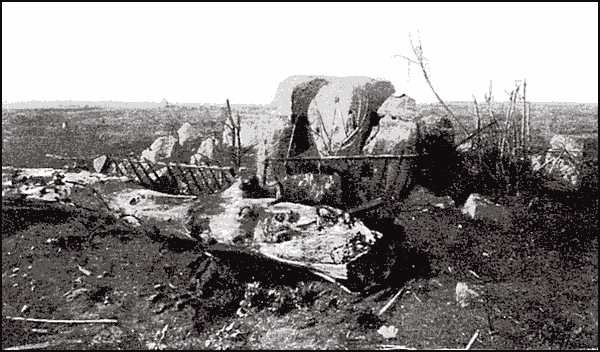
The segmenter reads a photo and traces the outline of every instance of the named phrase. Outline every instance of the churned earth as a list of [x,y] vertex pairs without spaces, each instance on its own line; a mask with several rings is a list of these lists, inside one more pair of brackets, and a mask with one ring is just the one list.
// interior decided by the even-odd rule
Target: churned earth
[[[145,222],[138,227],[108,214],[91,194],[87,209],[50,205],[43,207],[3,200],[2,219],[2,348],[38,343],[41,348],[90,349],[216,349],[233,348],[248,349],[295,348],[314,349],[464,348],[475,335],[471,348],[590,348],[598,346],[598,247],[597,200],[587,203],[560,201],[545,195],[510,197],[494,200],[504,205],[512,216],[500,222],[467,219],[457,207],[437,205],[437,199],[422,189],[416,189],[393,220],[385,220],[368,213],[363,216],[365,224],[390,236],[400,236],[405,246],[401,263],[388,284],[365,292],[349,294],[336,285],[309,274],[242,252],[206,253],[203,247],[166,226]],[[115,319],[117,323],[57,324],[13,320],[9,317],[52,319]],[[476,292],[463,307],[456,301],[456,286],[460,281]],[[402,289],[396,300],[382,313],[378,312]],[[378,334],[382,326],[386,327],[396,334]]]

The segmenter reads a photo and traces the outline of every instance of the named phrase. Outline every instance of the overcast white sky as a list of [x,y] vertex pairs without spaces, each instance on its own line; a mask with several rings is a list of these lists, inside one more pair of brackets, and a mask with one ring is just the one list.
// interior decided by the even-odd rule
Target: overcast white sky
[[391,80],[399,93],[405,92],[421,103],[435,100],[418,69],[393,55],[410,54],[409,33],[420,33],[425,55],[430,61],[431,77],[441,96],[447,100],[470,100],[473,94],[481,98],[492,79],[497,99],[503,100],[516,79],[527,78],[529,99],[536,101],[598,102],[598,3],[527,3],[523,4],[419,3],[89,3],[2,3],[2,100],[10,102],[33,100],[83,100],[160,101],[163,97],[172,102],[222,103],[228,97],[235,103],[270,103],[280,80],[292,74],[364,75]]

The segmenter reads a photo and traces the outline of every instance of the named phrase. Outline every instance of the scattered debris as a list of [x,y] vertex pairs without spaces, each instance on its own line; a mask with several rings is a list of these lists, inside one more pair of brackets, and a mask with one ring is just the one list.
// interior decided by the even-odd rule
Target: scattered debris
[[442,283],[438,280],[436,279],[432,279],[429,281],[435,284],[441,288],[442,287],[444,287]]
[[66,296],[66,300],[69,302],[72,301],[79,296],[90,291],[86,288],[78,288],[80,289],[70,290],[62,296]]
[[471,270],[468,270],[469,273],[478,279],[482,279],[481,278],[478,274]]
[[173,306],[173,303],[162,303],[159,307],[151,311],[155,314],[160,314],[164,312],[168,309]]
[[35,333],[42,334],[46,334],[50,331],[48,329],[44,329],[32,328],[31,331]]
[[163,293],[157,293],[148,297],[146,300],[153,303],[158,301],[161,298],[165,296]]
[[377,330],[377,333],[387,339],[391,339],[396,337],[398,332],[398,329],[394,326],[393,325],[387,326],[384,325]]
[[78,266],[78,270],[84,274],[84,275],[89,276],[93,273],[92,272],[86,269],[79,265]]
[[166,324],[163,328],[163,329],[158,332],[157,331],[156,337],[157,335],[158,339],[157,341],[151,349],[165,349],[166,347],[166,345],[162,344],[163,339],[164,340],[166,333],[167,330],[169,326],[169,324]]

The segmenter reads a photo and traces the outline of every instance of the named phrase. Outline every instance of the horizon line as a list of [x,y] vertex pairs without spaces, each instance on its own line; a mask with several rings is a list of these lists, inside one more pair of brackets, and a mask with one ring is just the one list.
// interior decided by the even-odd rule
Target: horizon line
[[[86,105],[91,106],[112,105],[135,105],[137,104],[177,106],[194,105],[226,105],[225,101],[219,103],[215,102],[178,102],[164,99],[160,101],[146,101],[142,100],[132,101],[110,100],[35,100],[13,101],[2,100],[2,109],[11,105],[41,105],[45,104],[54,105],[62,105],[75,107],[78,106],[83,107]],[[534,101],[528,100],[529,103],[542,104],[598,104],[598,102],[582,101]],[[272,105],[272,102],[266,103],[254,103],[244,102],[238,103],[230,101],[231,105],[254,105],[265,106]],[[470,100],[445,100],[444,103],[474,103]],[[432,104],[440,104],[440,101],[427,101],[423,102],[417,102],[417,105]],[[493,103],[507,103],[509,100],[494,100]],[[13,107],[13,109],[26,109],[26,106],[21,108]]]

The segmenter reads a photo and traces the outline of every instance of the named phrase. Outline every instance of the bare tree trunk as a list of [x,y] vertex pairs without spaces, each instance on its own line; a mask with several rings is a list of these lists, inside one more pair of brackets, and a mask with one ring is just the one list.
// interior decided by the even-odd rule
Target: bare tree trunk
[[476,114],[476,126],[477,140],[476,138],[477,143],[475,147],[478,148],[481,146],[481,138],[480,134],[481,130],[481,120],[479,108],[476,98],[473,96]]
[[237,116],[237,124],[234,120],[230,104],[229,99],[226,100],[227,110],[227,115],[229,124],[225,123],[225,126],[229,128],[232,142],[232,160],[236,169],[240,167],[241,163],[241,149],[240,130],[241,118],[238,112]]
[[241,117],[239,113],[237,113],[236,135],[236,143],[237,147],[236,151],[237,159],[236,158],[237,162],[236,168],[237,166],[238,170],[241,165],[242,150],[240,133],[241,127]]
[[527,82],[524,78],[523,81],[523,119],[521,122],[521,134],[522,148],[523,154],[521,155],[525,155],[524,151],[528,150],[529,141],[527,139],[527,127],[526,129],[527,123],[527,99],[526,94]]

